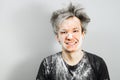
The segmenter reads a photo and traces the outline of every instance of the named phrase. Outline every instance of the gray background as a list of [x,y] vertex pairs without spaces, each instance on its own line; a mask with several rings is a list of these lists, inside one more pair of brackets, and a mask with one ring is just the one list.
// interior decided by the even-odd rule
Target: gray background
[[[49,55],[53,54],[61,50],[59,45],[55,40],[51,25],[49,20],[52,12],[53,11],[60,8],[65,6],[68,4],[70,0],[0,0],[0,80],[35,80],[41,60],[45,57]],[[88,26],[88,31],[85,38],[83,45],[83,49],[96,54],[104,58],[108,67],[111,79],[112,80],[116,80],[120,79],[120,71],[119,67],[120,67],[119,61],[120,61],[119,55],[120,49],[120,31],[119,33],[120,25],[120,1],[118,0],[73,0],[74,3],[80,3],[85,7],[87,12],[91,19],[91,21],[89,25]]]

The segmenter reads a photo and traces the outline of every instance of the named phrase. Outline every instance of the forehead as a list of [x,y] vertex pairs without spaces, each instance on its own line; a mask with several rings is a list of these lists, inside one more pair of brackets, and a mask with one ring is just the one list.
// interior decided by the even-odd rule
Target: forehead
[[59,25],[59,29],[79,29],[77,28],[81,29],[81,24],[80,20],[76,17],[71,17],[65,20]]

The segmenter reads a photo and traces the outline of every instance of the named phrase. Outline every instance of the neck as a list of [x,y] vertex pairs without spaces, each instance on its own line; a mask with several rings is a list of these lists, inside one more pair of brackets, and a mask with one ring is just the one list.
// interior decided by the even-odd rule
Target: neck
[[82,50],[75,51],[71,52],[65,51],[63,49],[62,56],[63,58],[66,63],[70,65],[75,65],[82,59],[83,55],[83,54]]

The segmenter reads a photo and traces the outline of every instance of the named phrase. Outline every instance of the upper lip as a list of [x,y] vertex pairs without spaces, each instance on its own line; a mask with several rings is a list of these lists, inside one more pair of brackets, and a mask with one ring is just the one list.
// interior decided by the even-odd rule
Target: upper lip
[[65,42],[66,44],[73,45],[78,42],[75,41],[73,42]]

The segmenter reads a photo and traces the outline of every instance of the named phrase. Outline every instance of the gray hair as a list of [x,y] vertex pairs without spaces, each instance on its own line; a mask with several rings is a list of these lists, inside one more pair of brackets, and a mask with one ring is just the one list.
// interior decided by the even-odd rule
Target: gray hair
[[88,16],[85,12],[83,7],[80,6],[82,5],[78,5],[76,6],[72,5],[72,3],[66,8],[60,9],[54,12],[53,13],[51,19],[52,26],[55,34],[57,35],[59,28],[58,26],[65,20],[71,17],[75,17],[74,16],[78,18],[81,22],[82,30],[82,32],[86,33],[86,27],[89,22],[90,22],[90,18]]

